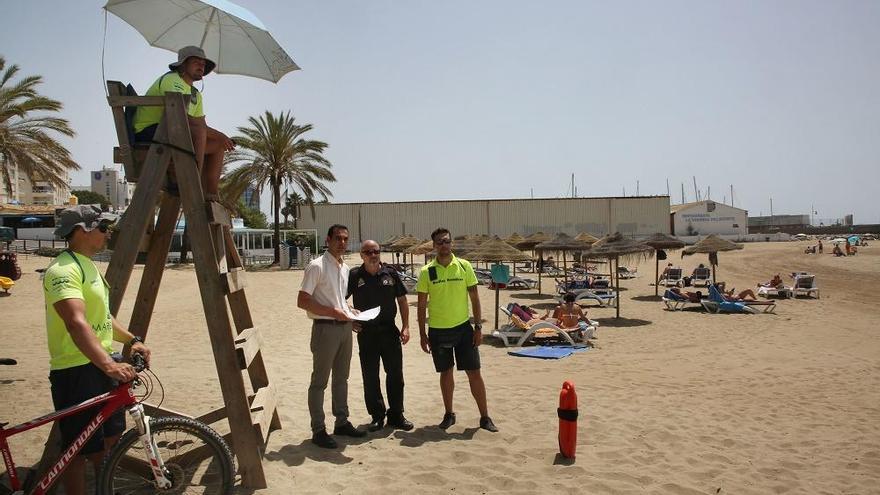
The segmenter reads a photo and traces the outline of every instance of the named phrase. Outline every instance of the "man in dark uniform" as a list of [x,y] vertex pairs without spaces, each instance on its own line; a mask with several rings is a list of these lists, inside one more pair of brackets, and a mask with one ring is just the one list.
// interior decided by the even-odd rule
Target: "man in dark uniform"
[[[409,341],[410,335],[408,326],[409,316],[405,289],[396,271],[380,263],[380,249],[378,243],[372,240],[362,242],[360,254],[363,261],[362,265],[351,270],[349,277],[347,295],[353,297],[353,306],[361,311],[380,306],[380,314],[375,319],[361,323],[355,322],[364,387],[364,396],[367,409],[372,418],[368,431],[377,431],[383,428],[387,417],[388,426],[408,431],[413,429],[413,424],[403,416],[403,398],[404,384],[402,366],[402,346]],[[383,363],[386,374],[386,389],[389,405],[387,409],[382,395],[379,374],[380,359]],[[398,307],[401,315],[402,324],[399,331],[395,323]]]

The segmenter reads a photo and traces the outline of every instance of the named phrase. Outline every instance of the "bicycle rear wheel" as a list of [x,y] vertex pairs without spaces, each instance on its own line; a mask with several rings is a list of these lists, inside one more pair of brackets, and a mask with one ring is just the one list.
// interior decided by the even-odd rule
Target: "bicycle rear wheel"
[[[169,416],[150,419],[151,434],[166,469],[166,476],[174,483],[170,489],[160,491],[169,494],[197,493],[210,494],[228,494],[232,491],[234,471],[233,457],[225,441],[212,429],[200,422],[187,418]],[[125,433],[107,456],[99,477],[97,494],[150,494],[158,492],[150,467],[149,458],[139,437],[137,429],[132,429]]]

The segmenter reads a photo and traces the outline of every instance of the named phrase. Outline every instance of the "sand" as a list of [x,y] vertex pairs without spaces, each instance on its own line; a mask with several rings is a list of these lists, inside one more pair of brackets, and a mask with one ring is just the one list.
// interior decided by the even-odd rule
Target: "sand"
[[[781,300],[774,315],[712,315],[695,312],[668,312],[653,297],[653,260],[641,262],[639,278],[623,282],[622,320],[614,320],[614,309],[589,309],[590,316],[602,322],[595,348],[557,361],[509,357],[497,341],[487,338],[481,352],[491,414],[501,431],[495,434],[477,429],[478,415],[463,374],[458,374],[455,404],[459,422],[446,433],[434,427],[443,415],[437,377],[416,339],[404,348],[407,417],[417,425],[412,432],[386,430],[358,440],[341,439],[339,450],[321,450],[310,444],[306,392],[310,372],[309,321],[294,305],[302,271],[249,272],[247,292],[254,319],[267,342],[263,350],[270,377],[277,386],[283,429],[271,434],[264,463],[270,487],[258,493],[544,493],[659,493],[664,494],[877,493],[880,482],[880,346],[877,328],[880,249],[872,245],[850,258],[802,254],[806,242],[748,244],[743,251],[720,254],[719,279],[741,290],[778,272],[807,271],[816,273],[822,299]],[[222,404],[193,269],[167,269],[148,340],[154,352],[154,369],[165,387],[165,406],[197,416]],[[0,297],[0,356],[17,358],[19,366],[0,368],[0,420],[20,422],[50,410],[43,300],[36,269],[47,265],[48,258],[21,259],[23,274],[9,297]],[[562,381],[573,380],[580,397],[580,414],[577,459],[573,462],[558,458],[556,406]],[[367,424],[356,347],[349,388],[350,417],[355,424]],[[19,461],[36,461],[47,428],[14,438],[11,443]],[[543,307],[552,301],[531,291],[502,291],[502,305],[514,300]],[[120,319],[128,322],[141,270],[134,271]],[[494,293],[481,286],[486,333],[492,328]],[[684,258],[673,252],[669,258],[689,272],[705,255]],[[412,331],[416,336],[415,307],[411,306]],[[552,281],[545,281],[544,292],[552,292]]]

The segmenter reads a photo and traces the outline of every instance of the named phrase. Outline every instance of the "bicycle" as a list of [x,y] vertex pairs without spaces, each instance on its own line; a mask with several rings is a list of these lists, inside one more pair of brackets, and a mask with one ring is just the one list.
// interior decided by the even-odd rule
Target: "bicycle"
[[[26,494],[22,481],[18,475],[7,439],[15,435],[102,404],[101,409],[72,443],[64,449],[61,456],[34,485],[27,493],[38,495],[46,494],[60,478],[74,456],[78,454],[86,442],[107,419],[125,407],[135,426],[124,433],[107,454],[96,479],[97,494],[148,493],[184,493],[194,488],[197,492],[211,494],[231,494],[234,478],[234,461],[228,445],[220,435],[208,426],[194,419],[175,416],[153,418],[146,415],[142,403],[153,391],[152,379],[143,372],[148,370],[141,355],[132,355],[132,364],[139,375],[131,382],[119,384],[114,390],[65,409],[48,414],[7,429],[7,423],[0,422],[0,447],[13,495]],[[142,385],[146,392],[139,396],[134,393]],[[0,360],[0,364],[15,364],[14,360]],[[5,488],[0,484],[0,494]]]

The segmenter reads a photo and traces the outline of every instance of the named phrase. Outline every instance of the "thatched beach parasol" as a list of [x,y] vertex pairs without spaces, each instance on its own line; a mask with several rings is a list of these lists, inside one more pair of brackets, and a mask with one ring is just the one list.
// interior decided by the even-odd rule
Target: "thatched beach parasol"
[[525,240],[526,238],[515,232],[508,237],[503,239],[506,243],[514,247],[519,243]]
[[[540,251],[558,251],[562,253],[564,276],[564,280],[567,280],[567,275],[566,252],[571,251],[585,251],[589,249],[590,245],[585,242],[576,240],[570,236],[564,233],[558,233],[553,239],[540,243],[535,246],[535,250]],[[541,271],[539,269],[539,290],[540,288]]]
[[525,237],[525,239],[517,244],[512,244],[517,248],[522,250],[527,249],[534,249],[536,245],[542,242],[547,242],[553,238],[549,235],[539,231]]
[[[407,249],[420,244],[424,241],[423,240],[409,234],[400,237],[388,246],[388,251],[398,253],[404,253],[404,264],[406,264],[406,259]],[[413,259],[410,255],[410,273],[413,274]]]
[[718,264],[717,253],[723,251],[730,251],[743,249],[743,246],[719,237],[715,234],[711,234],[706,237],[695,244],[684,248],[682,253],[682,257],[689,255],[700,253],[705,253],[709,254],[709,260],[712,270],[712,279],[714,284],[716,280],[715,268]]
[[[642,242],[655,249],[655,251],[663,250],[671,250],[680,249],[686,246],[684,242],[674,237],[661,233],[655,233]],[[658,289],[659,279],[659,258],[655,252],[655,296],[659,295]]]
[[[532,260],[531,256],[519,250],[503,241],[496,236],[491,239],[482,243],[479,247],[469,253],[467,259],[470,261],[475,261],[494,262],[498,263],[506,261],[515,262]],[[499,286],[495,283],[495,328],[498,329],[499,311]]]
[[587,232],[582,232],[573,238],[576,240],[581,241],[587,243],[591,245],[599,240],[599,239],[595,237]]
[[612,271],[612,275],[615,281],[615,287],[617,298],[616,317],[620,318],[620,296],[619,275],[617,268],[620,256],[635,255],[642,253],[653,251],[655,249],[646,244],[625,237],[617,231],[616,233],[605,237],[601,239],[592,245],[587,254],[591,257],[607,258],[614,261]]
[[467,236],[463,239],[459,240],[454,240],[452,244],[452,250],[455,255],[456,256],[468,259],[468,253],[476,249],[484,242],[477,236]]

